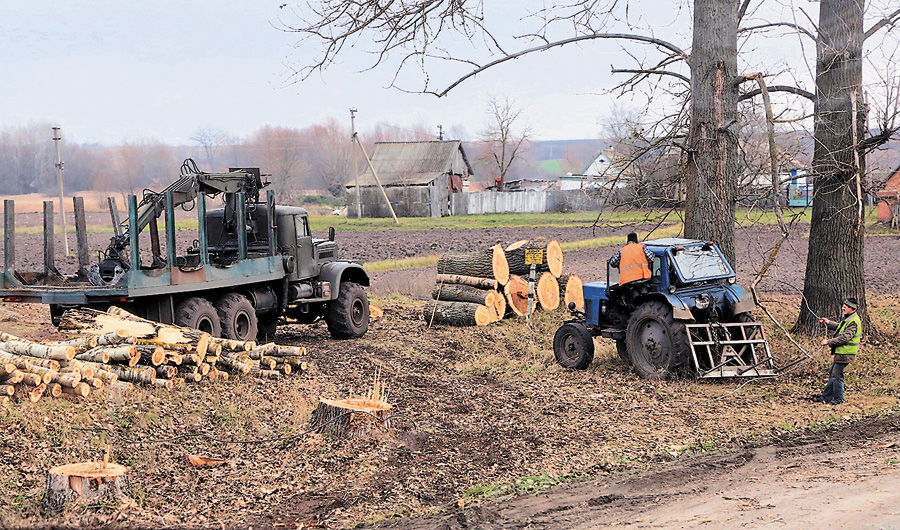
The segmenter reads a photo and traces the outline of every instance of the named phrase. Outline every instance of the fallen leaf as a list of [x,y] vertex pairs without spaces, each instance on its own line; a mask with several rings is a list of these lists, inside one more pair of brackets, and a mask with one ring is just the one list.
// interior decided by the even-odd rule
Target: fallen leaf
[[186,454],[186,458],[191,465],[195,467],[215,467],[228,464],[230,461],[222,459],[200,456],[201,455]]

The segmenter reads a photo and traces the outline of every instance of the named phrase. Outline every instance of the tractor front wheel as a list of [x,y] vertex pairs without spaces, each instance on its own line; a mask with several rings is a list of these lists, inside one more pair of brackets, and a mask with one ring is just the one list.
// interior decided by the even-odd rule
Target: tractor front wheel
[[674,319],[671,305],[660,301],[650,301],[638,307],[629,320],[625,340],[631,364],[637,374],[646,379],[657,380],[669,378],[687,367],[690,358],[687,333],[684,323]]
[[554,354],[557,361],[563,367],[581,370],[585,369],[593,362],[594,352],[594,345],[592,336],[584,325],[576,323],[565,323],[556,332],[553,343]]

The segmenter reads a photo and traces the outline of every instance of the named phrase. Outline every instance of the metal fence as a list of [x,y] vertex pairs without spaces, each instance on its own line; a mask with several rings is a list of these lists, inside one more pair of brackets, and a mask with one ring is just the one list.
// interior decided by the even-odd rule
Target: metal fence
[[450,195],[450,215],[469,215],[499,213],[533,213],[579,211],[589,211],[599,209],[604,203],[603,198],[598,195],[588,194],[581,190],[561,191],[486,192],[476,192],[456,193]]

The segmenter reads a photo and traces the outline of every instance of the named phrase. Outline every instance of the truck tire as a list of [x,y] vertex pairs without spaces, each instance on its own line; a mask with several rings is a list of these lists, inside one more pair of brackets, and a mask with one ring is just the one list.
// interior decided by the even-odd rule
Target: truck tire
[[215,308],[207,299],[200,297],[190,297],[180,302],[176,308],[174,321],[176,325],[202,331],[208,333],[213,337],[217,337],[221,336],[221,330],[219,317]]
[[243,341],[255,341],[258,333],[258,322],[255,309],[249,299],[241,293],[229,292],[222,296],[215,304],[221,326],[222,337],[229,339]]
[[350,282],[343,282],[340,287],[338,298],[329,303],[326,315],[327,326],[333,338],[340,339],[358,338],[364,335],[367,330],[369,321],[369,304],[366,293],[360,285]]
[[686,369],[690,357],[687,333],[684,323],[675,319],[670,304],[660,301],[650,301],[638,307],[629,319],[625,340],[631,365],[637,374],[643,378],[653,380],[667,379]]
[[592,336],[584,325],[570,322],[562,325],[555,334],[553,342],[554,355],[558,363],[565,368],[584,370],[592,363],[594,355],[594,345]]

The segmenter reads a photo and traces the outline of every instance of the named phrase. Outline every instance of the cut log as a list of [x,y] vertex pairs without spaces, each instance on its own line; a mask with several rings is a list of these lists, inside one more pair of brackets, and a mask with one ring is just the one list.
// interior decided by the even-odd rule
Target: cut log
[[499,284],[497,280],[492,278],[483,278],[471,276],[452,274],[438,274],[436,278],[437,283],[462,285],[466,285],[482,289],[491,289],[495,290],[499,289]]
[[72,372],[78,372],[82,379],[92,379],[95,375],[96,369],[94,365],[89,363],[74,360],[72,361],[68,361],[62,362],[59,372],[61,373]]
[[275,365],[278,364],[278,358],[270,356],[262,356],[259,360],[261,367],[268,369],[274,369]]
[[576,310],[584,311],[584,306],[583,283],[579,276],[572,274],[562,274],[559,279],[560,287],[560,291],[563,301],[565,307],[568,308],[570,302],[574,302]]
[[121,344],[131,343],[135,343],[135,337],[129,335],[127,331],[122,329],[95,336],[97,346],[113,346]]
[[542,309],[547,311],[551,311],[557,309],[560,303],[559,285],[555,276],[549,272],[545,272],[541,276],[536,285],[535,290],[535,295]]
[[508,308],[512,310],[515,315],[522,316],[526,315],[527,311],[528,296],[529,286],[527,281],[518,275],[511,275],[510,280],[504,287],[504,293],[508,304]]
[[20,356],[4,352],[0,352],[0,361],[12,363],[21,370],[29,370],[34,366],[44,367],[57,372],[59,368],[59,361],[48,359],[40,359]]
[[62,386],[57,383],[53,383],[49,385],[49,387],[50,395],[55,398],[61,397],[62,395]]
[[109,384],[117,381],[119,376],[115,373],[108,371],[104,369],[98,369],[95,375],[97,379],[98,378],[104,383]]
[[278,351],[278,347],[275,343],[271,342],[262,345],[258,345],[252,350],[248,354],[251,359],[258,360],[265,356],[270,356]]
[[15,393],[15,388],[14,384],[0,384],[0,395],[4,395],[13,396]]
[[0,383],[7,384],[17,384],[22,382],[24,378],[24,372],[20,370],[16,369],[4,377],[0,378]]
[[265,379],[267,378],[272,379],[277,379],[283,376],[282,372],[277,370],[267,369],[261,369],[258,374],[258,377]]
[[156,370],[152,367],[139,368],[138,366],[132,367],[128,367],[113,365],[103,365],[102,368],[117,375],[117,379],[121,381],[127,381],[147,384],[151,384],[156,377]]
[[103,387],[104,383],[102,379],[96,377],[90,380],[90,386],[95,389],[99,389]]
[[109,348],[105,347],[101,347],[99,348],[95,348],[82,353],[76,354],[76,359],[80,361],[101,363],[102,364],[106,364],[110,362],[109,352]]
[[294,346],[284,346],[278,345],[275,353],[271,353],[270,355],[278,357],[301,356],[306,355],[306,350],[304,347]]
[[288,363],[280,363],[275,365],[275,370],[279,371],[285,375],[291,375],[293,371],[293,367]]
[[[21,383],[28,386],[35,387],[48,383],[50,378],[49,379],[49,375],[42,376],[42,375],[31,372],[23,372],[23,378]],[[48,379],[48,381],[45,381],[45,378]]]
[[370,320],[381,318],[383,315],[383,309],[375,304],[369,303],[369,314]]
[[108,384],[110,390],[120,393],[125,393],[129,391],[133,390],[134,386],[131,382],[123,381],[115,381]]
[[37,358],[59,360],[72,360],[75,356],[75,348],[67,345],[54,346],[36,343],[20,340],[12,340],[10,341],[0,342],[0,349],[12,353]]
[[559,277],[562,272],[562,266],[563,260],[561,247],[556,240],[551,239],[547,241],[539,240],[533,240],[524,242],[519,242],[506,248],[505,255],[508,263],[509,273],[527,277],[530,273],[531,264],[526,264],[526,250],[535,249],[543,250],[543,258],[541,263],[536,265],[536,273],[549,272],[555,277]]
[[42,383],[36,387],[28,393],[28,397],[30,402],[35,403],[40,400],[40,399],[48,389],[48,385],[46,383]]
[[166,379],[170,379],[177,376],[178,372],[177,366],[167,365],[156,366],[157,377]]
[[79,337],[53,343],[53,345],[66,345],[71,346],[76,349],[76,354],[81,353],[97,346],[97,340],[96,336],[87,336],[83,337]]
[[113,505],[119,503],[131,503],[128,488],[128,469],[122,465],[103,462],[87,462],[62,465],[52,468],[49,472],[47,480],[47,490],[44,501],[44,507],[50,511],[59,511],[73,504],[96,505]]
[[257,346],[255,341],[242,341],[218,338],[210,338],[210,345],[222,346],[223,350],[248,352],[252,350]]
[[18,367],[14,363],[6,361],[0,361],[0,379],[7,376],[18,370]]
[[165,350],[166,360],[166,364],[172,364],[177,366],[183,364],[183,355],[176,352]]
[[163,379],[162,378],[154,380],[153,385],[157,387],[166,389],[167,390],[171,390],[173,387],[173,381],[170,379]]
[[471,286],[455,284],[438,284],[433,289],[431,295],[433,300],[465,302],[487,305],[492,305],[495,291],[476,288]]
[[164,363],[166,358],[166,351],[162,346],[146,345],[137,345],[135,347],[140,358],[140,363],[147,365],[158,366]]
[[504,285],[509,279],[509,268],[503,248],[497,245],[490,250],[486,251],[460,252],[448,252],[440,256],[437,265],[437,273],[493,279]]
[[494,299],[493,313],[495,316],[496,321],[502,320],[506,315],[508,305],[505,296],[502,292],[498,292]]
[[448,302],[431,300],[426,302],[423,312],[424,320],[429,324],[457,326],[483,326],[489,324],[493,321],[492,312],[487,306],[464,302]]
[[60,329],[80,331],[97,335],[106,334],[112,332],[124,331],[127,335],[160,345],[196,343],[196,350],[204,355],[209,342],[209,335],[204,332],[162,324],[138,317],[117,307],[110,307],[107,312],[81,308],[67,310],[61,317]]
[[90,386],[86,383],[80,382],[72,387],[62,386],[62,393],[70,395],[84,398],[90,396]]

